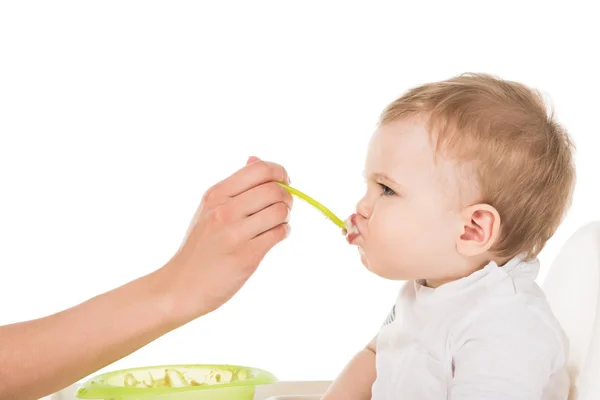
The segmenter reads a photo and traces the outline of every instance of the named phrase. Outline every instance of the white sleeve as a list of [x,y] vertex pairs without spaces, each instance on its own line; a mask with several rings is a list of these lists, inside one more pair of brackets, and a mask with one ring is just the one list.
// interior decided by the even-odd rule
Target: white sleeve
[[564,347],[555,329],[544,321],[540,315],[525,308],[511,310],[498,310],[501,312],[488,312],[474,321],[461,337],[459,348],[455,349],[454,362],[454,375],[450,390],[450,400],[524,400],[541,399],[545,388],[550,381],[551,375],[564,365]]

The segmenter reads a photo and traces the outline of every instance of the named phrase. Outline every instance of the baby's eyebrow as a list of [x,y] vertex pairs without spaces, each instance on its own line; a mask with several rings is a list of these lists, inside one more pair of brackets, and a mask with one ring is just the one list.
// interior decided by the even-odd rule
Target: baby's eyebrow
[[405,188],[405,186],[399,183],[395,180],[393,179],[387,174],[383,172],[374,172],[369,174],[368,175],[366,171],[363,171],[362,174],[364,179],[367,180],[367,175],[370,180],[385,184],[389,184],[397,188]]
[[372,174],[372,178],[375,180],[382,181],[386,181],[393,184],[400,185],[398,182],[393,179],[387,174],[383,172],[376,172]]

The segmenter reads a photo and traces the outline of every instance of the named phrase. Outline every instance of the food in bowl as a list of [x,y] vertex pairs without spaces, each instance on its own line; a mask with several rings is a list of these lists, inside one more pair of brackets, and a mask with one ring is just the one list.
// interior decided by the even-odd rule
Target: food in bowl
[[229,373],[228,371],[214,372],[208,375],[204,383],[190,378],[184,373],[174,368],[166,368],[163,376],[157,379],[151,372],[147,372],[147,376],[144,380],[136,378],[133,373],[128,373],[123,376],[124,380],[123,387],[132,388],[177,388],[217,384],[223,382],[230,382],[243,381],[249,378],[246,371],[242,369]]
[[165,400],[209,400],[222,399],[251,400],[254,396],[256,386],[275,383],[277,379],[270,373],[260,369],[241,366],[227,365],[197,364],[193,365],[166,365],[150,367],[132,368],[100,374],[88,380],[78,391],[76,395],[78,399],[128,400],[153,399],[157,396]]

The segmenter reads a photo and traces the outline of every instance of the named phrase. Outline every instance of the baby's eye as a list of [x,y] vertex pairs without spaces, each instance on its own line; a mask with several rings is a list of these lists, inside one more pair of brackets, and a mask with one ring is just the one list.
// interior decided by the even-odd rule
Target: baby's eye
[[386,196],[390,196],[395,195],[395,192],[387,186],[383,184],[379,183],[379,185],[382,189],[382,195]]

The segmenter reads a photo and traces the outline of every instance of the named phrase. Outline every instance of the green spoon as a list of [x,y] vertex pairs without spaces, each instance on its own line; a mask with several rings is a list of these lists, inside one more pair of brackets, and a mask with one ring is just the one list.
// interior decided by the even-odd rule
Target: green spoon
[[278,184],[285,188],[289,193],[296,196],[305,201],[320,211],[330,220],[337,226],[345,231],[347,228],[346,223],[338,217],[331,211],[320,203],[301,191],[279,181]]

